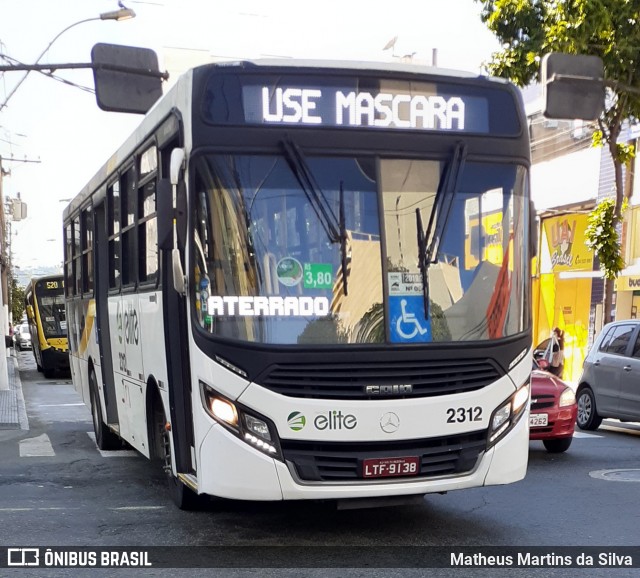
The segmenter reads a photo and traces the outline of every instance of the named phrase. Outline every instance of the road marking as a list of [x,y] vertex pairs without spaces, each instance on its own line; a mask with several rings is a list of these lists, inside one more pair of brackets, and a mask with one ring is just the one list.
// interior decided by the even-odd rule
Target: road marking
[[[76,511],[82,509],[79,507],[14,507],[12,508],[0,508],[0,512],[5,512],[9,513],[14,512],[41,511],[48,511],[52,510],[63,511]],[[166,509],[166,506],[159,506],[135,506],[113,507],[107,509],[118,511],[129,511],[152,510],[159,510]]]
[[46,433],[33,438],[29,438],[19,441],[19,447],[20,457],[53,457],[55,454],[49,438]]
[[575,431],[573,437],[576,438],[582,438],[586,439],[590,438],[594,439],[597,438],[601,438],[604,436],[600,435],[587,433]]
[[[133,450],[109,450],[111,451],[100,450],[96,443],[96,450],[100,453],[102,457],[136,457],[139,455],[137,451]],[[96,440],[95,433],[93,432],[86,432],[88,436],[95,444]]]
[[75,403],[55,404],[42,404],[37,407],[63,407],[78,406],[82,406],[86,405],[83,402],[79,403]]
[[165,509],[165,506],[127,506],[123,507],[119,507],[109,508],[109,509],[117,511],[128,511],[151,510],[158,510]]
[[640,436],[640,431],[636,430],[637,429],[621,426],[622,427],[617,427],[613,425],[603,424],[602,428],[607,431],[611,431],[616,432],[623,433],[631,435]]

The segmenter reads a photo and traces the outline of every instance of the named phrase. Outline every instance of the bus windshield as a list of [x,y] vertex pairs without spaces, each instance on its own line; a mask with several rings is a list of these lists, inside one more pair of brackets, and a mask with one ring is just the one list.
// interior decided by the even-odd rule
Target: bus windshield
[[36,287],[36,296],[38,309],[45,339],[67,336],[67,326],[66,319],[65,302],[62,288],[58,291],[43,289]]
[[[427,268],[421,268],[416,210],[425,224],[444,203],[433,204],[449,159],[392,159],[376,157],[305,157],[305,164],[315,183],[313,196],[304,188],[286,156],[202,154],[194,159],[195,223],[192,233],[193,300],[198,325],[215,337],[260,343],[310,345],[482,341],[519,334],[528,328],[529,278],[527,181],[526,168],[514,164],[467,161],[459,168],[456,190],[452,192],[443,218],[437,215],[439,238]],[[425,307],[423,273],[427,276],[429,301]]]

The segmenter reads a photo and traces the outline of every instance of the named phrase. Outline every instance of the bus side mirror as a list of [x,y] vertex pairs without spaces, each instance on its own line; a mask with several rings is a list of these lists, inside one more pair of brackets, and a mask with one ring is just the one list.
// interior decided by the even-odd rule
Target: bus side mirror
[[162,79],[169,76],[160,72],[158,68],[158,59],[156,53],[151,49],[102,43],[98,43],[92,48],[91,55],[97,105],[103,110],[120,112],[145,114],[162,95]]
[[26,309],[27,315],[29,319],[34,319],[34,313],[33,308],[31,305],[27,305]]
[[169,250],[173,249],[173,220],[174,216],[173,203],[173,192],[171,183],[169,179],[164,178],[159,180],[157,192],[158,246],[160,250]]
[[560,53],[551,53],[544,56],[541,65],[541,82],[543,89],[543,113],[546,118],[559,119],[571,119],[596,120],[601,114],[605,106],[604,63],[598,56],[584,55],[575,55]]

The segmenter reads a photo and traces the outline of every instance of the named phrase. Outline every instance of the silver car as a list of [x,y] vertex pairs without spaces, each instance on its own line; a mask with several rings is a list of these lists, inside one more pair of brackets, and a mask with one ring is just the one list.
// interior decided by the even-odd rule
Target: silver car
[[27,324],[22,324],[15,329],[14,338],[16,347],[21,350],[26,349],[30,349],[32,344],[31,341],[31,337],[29,327]]
[[640,320],[625,320],[606,324],[584,361],[583,370],[576,393],[578,409],[577,424],[582,430],[596,430],[600,425],[603,418],[614,418],[624,421],[640,421]]

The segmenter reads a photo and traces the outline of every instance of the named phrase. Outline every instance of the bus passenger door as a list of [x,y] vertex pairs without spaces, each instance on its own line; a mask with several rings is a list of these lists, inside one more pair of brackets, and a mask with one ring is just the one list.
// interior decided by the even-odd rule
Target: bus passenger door
[[100,224],[106,222],[106,204],[104,200],[94,208],[96,225],[95,230],[95,245],[96,249],[95,262],[95,287],[97,332],[100,355],[100,361],[107,419],[108,424],[115,425],[119,423],[115,386],[110,336],[108,301],[109,283],[109,266],[107,228]]
[[[195,473],[196,467],[192,460],[192,453],[195,444],[194,435],[191,382],[188,345],[189,341],[186,296],[175,290],[173,279],[174,274],[172,262],[173,234],[170,242],[166,247],[160,239],[161,253],[161,281],[163,296],[164,320],[170,320],[170,326],[165,327],[165,341],[169,382],[169,398],[174,446],[176,471],[180,473]],[[169,209],[167,203],[172,204],[173,191],[168,179],[169,174],[169,159],[173,147],[169,145],[161,153],[163,176],[158,192],[158,218],[166,224],[174,222],[174,214],[178,231],[186,229],[186,192],[185,175],[181,170],[176,197],[177,210]],[[176,233],[182,268],[186,265],[185,252],[186,241],[184,234]],[[159,222],[158,229],[163,226]]]

